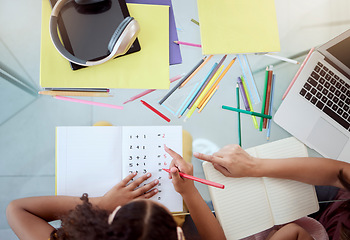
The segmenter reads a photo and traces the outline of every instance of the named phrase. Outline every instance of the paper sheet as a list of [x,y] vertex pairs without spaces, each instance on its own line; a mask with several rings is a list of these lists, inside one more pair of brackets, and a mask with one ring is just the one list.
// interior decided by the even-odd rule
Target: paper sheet
[[141,46],[141,51],[119,58],[111,60],[103,64],[74,71],[70,68],[69,62],[58,53],[50,39],[49,30],[49,22],[51,11],[49,0],[42,0],[42,22],[40,72],[40,83],[42,88],[126,88],[149,89],[169,89],[169,6],[134,4],[127,4],[131,16],[135,18],[139,22],[141,30],[138,38]]

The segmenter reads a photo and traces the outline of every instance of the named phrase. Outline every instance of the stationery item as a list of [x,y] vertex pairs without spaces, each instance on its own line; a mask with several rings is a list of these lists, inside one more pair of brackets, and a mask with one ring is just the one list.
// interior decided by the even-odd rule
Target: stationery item
[[82,196],[83,193],[88,193],[90,197],[95,197],[102,196],[120,181],[131,173],[138,173],[133,180],[147,173],[151,173],[153,176],[144,183],[148,183],[157,179],[160,183],[154,188],[158,189],[158,193],[150,199],[165,205],[172,212],[179,212],[183,211],[183,204],[181,195],[176,192],[171,181],[169,181],[166,173],[161,170],[169,167],[172,158],[163,150],[164,143],[178,153],[182,153],[182,130],[181,126],[90,126],[76,126],[74,127],[56,127],[56,195]]
[[315,48],[313,48],[315,47],[311,48],[309,52],[303,62],[296,74],[292,80],[290,84],[286,90],[282,97],[282,100],[284,100],[284,99],[290,90],[294,83],[298,77],[300,73],[304,67],[306,63],[310,57]]
[[198,85],[201,83],[199,82],[197,83],[196,83],[192,90],[188,95],[183,103],[178,110],[176,114],[177,117],[178,115],[178,118],[182,117],[182,116],[190,104],[191,103],[191,99],[195,96],[195,92],[197,88],[198,90]]
[[174,43],[181,45],[185,45],[190,46],[197,47],[201,48],[201,45],[200,44],[196,44],[182,41],[174,41]]
[[209,0],[197,0],[198,13],[200,25],[200,31],[202,47],[202,52],[204,55],[209,54],[230,54],[245,53],[268,52],[276,52],[280,51],[280,47],[277,22],[276,15],[275,4],[274,0],[266,0],[262,1],[258,0],[247,1],[241,0],[219,0],[215,1]]
[[85,92],[110,92],[110,90],[109,89],[97,88],[44,88],[45,91],[68,91]]
[[[219,68],[220,68],[222,64],[225,60],[227,56],[228,55],[224,55],[217,65],[216,66],[215,68],[211,73],[207,80],[201,88],[199,92],[192,103],[191,104],[190,106],[191,108],[194,103],[198,98],[208,84],[214,76]],[[215,79],[217,78],[216,76]]]
[[[240,113],[239,111],[237,115],[238,117],[238,141],[240,146],[242,146],[241,139],[241,122]],[[239,91],[239,87],[237,82],[236,89],[236,97],[237,105],[237,109],[240,109]]]
[[[212,186],[217,188],[224,189],[225,187],[224,185],[210,181],[203,179],[195,177],[191,175],[186,174],[181,172],[179,172],[179,174],[181,177],[189,179],[195,181],[205,184],[209,186]],[[166,169],[164,168],[162,169],[168,173],[170,173],[170,169]]]
[[179,88],[179,87],[193,72],[203,63],[206,58],[206,57],[202,59],[201,59],[193,69],[191,69],[191,71],[177,83],[176,86],[173,87],[159,102],[160,105],[163,104],[163,103],[175,90]]
[[312,53],[302,69],[286,97],[278,109],[274,116],[274,122],[325,157],[349,162],[350,156],[350,121],[349,117],[350,99],[350,60],[344,52],[345,49],[350,49],[350,30],[348,30],[319,47]]
[[179,45],[174,43],[174,41],[178,40],[178,36],[177,33],[175,20],[173,8],[171,0],[126,0],[127,3],[149,4],[158,5],[166,5],[170,7],[169,10],[169,64],[172,65],[176,64],[180,64],[182,61],[181,53]]
[[[234,63],[236,59],[236,58],[237,57],[233,58],[223,72],[217,80],[211,87],[211,89],[215,88],[220,82],[225,75]],[[203,103],[202,98],[200,101],[199,99],[199,103],[198,105],[199,109],[201,107]],[[204,95],[205,94],[209,91],[204,91]]]
[[186,119],[183,121],[185,121],[192,115],[195,110],[199,105],[200,101],[201,103],[203,99],[207,93],[210,89],[210,86],[212,86],[224,67],[224,65],[222,65],[215,74],[212,79],[211,79],[198,98],[189,110],[187,114],[186,115]]
[[191,21],[197,25],[199,26],[199,22],[195,20],[192,18]]
[[214,75],[214,70],[216,69],[218,64],[216,63],[215,62],[211,69],[208,73],[207,75],[201,83],[198,88],[198,89],[195,94],[193,99],[192,100],[190,104],[187,108],[190,109],[193,105],[200,95],[202,91],[206,86],[206,82],[207,84],[210,79],[210,75],[211,77],[213,73]]
[[[271,91],[270,101],[269,112],[268,114],[272,115],[272,111],[273,99],[274,90],[275,80],[275,74],[273,74],[272,82]],[[270,138],[271,126],[272,123],[270,122],[273,120],[269,119],[268,118],[267,135],[267,140],[271,139]]]
[[273,58],[287,62],[294,64],[299,64],[299,62],[295,60],[290,59],[280,56],[269,54],[264,54],[265,56]]
[[73,102],[85,104],[98,106],[102,107],[106,107],[111,108],[118,109],[122,110],[124,108],[121,106],[115,105],[103,103],[101,103],[85,100],[72,98],[61,96],[52,96],[55,98],[61,100]]
[[[318,211],[319,207],[314,186],[299,182],[290,180],[273,178],[254,178],[250,177],[240,178],[236,178],[226,177],[216,170],[210,162],[203,162],[203,169],[207,180],[223,183],[226,186],[224,190],[213,188],[209,188],[210,196],[212,200],[216,216],[220,223],[228,240],[239,239],[252,235],[277,225],[288,223],[312,213]],[[255,157],[264,158],[280,158],[283,162],[283,158],[296,157],[308,157],[307,148],[295,138],[292,137],[246,149],[249,154]]]
[[212,55],[210,55],[210,56],[206,58],[202,64],[186,79],[180,86],[179,88],[182,88],[200,69],[214,56]]
[[[241,76],[241,79],[244,90],[246,94],[247,100],[249,105],[250,111],[254,111],[249,95],[248,91],[247,90],[246,84],[245,83],[244,78],[245,77]],[[259,128],[256,117],[254,116],[252,116],[253,123],[256,129],[258,129]]]
[[198,111],[199,114],[204,108],[213,96],[219,87],[218,85],[210,94],[209,92],[209,96],[205,99],[205,101],[202,105]]
[[50,5],[48,0],[42,0],[41,48],[40,69],[40,83],[43,88],[126,88],[149,89],[169,89],[169,6],[134,4],[127,4],[130,15],[136,19],[140,25],[141,30],[138,37],[142,50],[136,53],[131,54],[118,58],[97,66],[85,68],[78,71],[72,71],[69,66],[67,61],[58,53],[52,44],[49,33],[49,21],[51,10]]
[[[125,104],[129,102],[133,101],[150,93],[156,90],[157,89],[151,89],[147,90],[130,98],[130,99],[124,102],[123,104]],[[170,83],[174,83],[173,82],[178,80],[184,76],[184,74],[180,75],[178,75],[170,79]]]
[[234,111],[247,114],[260,117],[263,118],[270,119],[273,117],[270,115],[263,114],[256,112],[248,111],[241,109],[239,109],[223,105],[222,104],[222,108],[228,110]]
[[[270,65],[268,73],[268,79],[267,88],[266,97],[264,113],[267,114],[268,114],[269,110],[270,100],[271,93],[272,77],[273,73],[272,68],[274,66]],[[267,119],[264,119],[263,122],[263,128],[266,129],[267,125]]]
[[254,78],[253,77],[246,55],[237,55],[238,61],[242,71],[242,73],[244,77],[248,92],[250,96],[250,98],[254,104],[258,104],[260,101],[260,97],[258,92],[257,89]]
[[248,111],[250,111],[250,109],[247,97],[245,93],[244,87],[243,86],[242,81],[240,77],[237,78],[237,84],[238,82],[239,89],[241,93],[242,98],[244,103],[245,109]]
[[[109,60],[113,59],[118,55],[123,56],[122,53],[129,54],[140,51],[140,47],[137,37],[139,30],[137,20],[131,19],[125,1],[113,0],[109,0],[109,2],[100,2],[97,7],[92,5],[92,1],[77,1],[73,4],[66,1],[49,0],[52,7],[53,16],[50,19],[50,35],[52,43],[61,55],[69,61],[73,71],[84,67],[80,65],[88,66],[97,65]],[[118,35],[114,34],[117,28],[121,31]]]
[[[263,94],[264,92],[263,100],[261,108],[261,113],[264,113],[266,101],[267,94],[268,80],[269,71],[269,67],[266,67],[265,78],[264,90]],[[263,125],[263,118],[261,118],[260,121],[259,130],[262,131]]]
[[155,113],[162,118],[168,122],[172,121],[171,120],[163,114],[157,110],[149,104],[146,102],[142,100],[140,100],[143,105],[144,103],[144,105]]
[[60,96],[71,96],[88,97],[109,97],[113,96],[109,94],[109,92],[91,92],[84,91],[86,92],[80,91],[39,91],[38,94],[43,95],[48,95],[55,96],[59,95]]

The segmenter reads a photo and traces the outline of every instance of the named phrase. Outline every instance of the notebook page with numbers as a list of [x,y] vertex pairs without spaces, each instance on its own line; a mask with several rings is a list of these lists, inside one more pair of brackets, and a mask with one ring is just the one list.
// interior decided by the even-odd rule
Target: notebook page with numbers
[[97,126],[91,127],[79,126],[77,127],[56,127],[56,195],[80,196],[84,193],[88,193],[90,197],[102,196],[131,172],[138,172],[137,176],[132,181],[146,173],[151,173],[152,177],[141,185],[146,184],[153,180],[158,179],[160,183],[155,187],[160,191],[151,199],[164,205],[172,212],[183,212],[183,203],[181,195],[176,192],[166,172],[161,170],[163,168],[168,168],[172,159],[164,150],[164,143],[175,151],[182,155],[182,130],[181,126],[135,126],[131,127]]

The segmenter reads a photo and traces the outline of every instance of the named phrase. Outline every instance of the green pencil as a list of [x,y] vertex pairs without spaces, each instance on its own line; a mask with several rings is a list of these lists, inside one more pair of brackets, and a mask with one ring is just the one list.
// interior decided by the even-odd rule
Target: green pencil
[[[241,125],[240,112],[238,112],[238,141],[240,146],[242,146],[241,141]],[[237,109],[240,109],[240,105],[239,92],[239,87],[237,82],[236,89],[236,93],[237,105]]]
[[248,111],[241,109],[239,109],[223,105],[222,104],[222,108],[228,110],[234,111],[247,114],[259,117],[268,119],[272,119],[272,116],[270,115],[263,114],[261,113]]
[[[268,78],[268,73],[269,67],[266,67],[265,81],[264,90],[263,101],[262,103],[261,114],[263,114],[265,109],[265,105],[267,92]],[[262,131],[263,125],[263,117],[262,119],[261,117],[260,122],[259,130]]]

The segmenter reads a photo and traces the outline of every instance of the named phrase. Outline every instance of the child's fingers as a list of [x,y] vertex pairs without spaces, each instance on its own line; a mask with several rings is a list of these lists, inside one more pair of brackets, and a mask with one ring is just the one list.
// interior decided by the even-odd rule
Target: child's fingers
[[146,180],[151,177],[151,173],[146,173],[148,174],[142,175],[142,176],[138,178],[127,186],[127,188],[132,189],[132,190],[139,186],[140,184]]
[[179,183],[182,180],[180,176],[177,168],[176,167],[172,167],[170,170],[171,175],[173,184],[175,185]]
[[148,199],[152,197],[158,193],[158,189],[151,189],[153,190],[149,191],[146,193],[140,196],[139,199]]
[[138,174],[135,172],[130,174],[122,180],[119,184],[124,187],[125,186],[130,182],[128,181],[130,181]]
[[146,193],[151,189],[156,186],[159,182],[160,181],[156,179],[156,180],[153,181],[141,187],[136,190],[133,191],[133,194],[136,196],[134,197],[140,196]]

